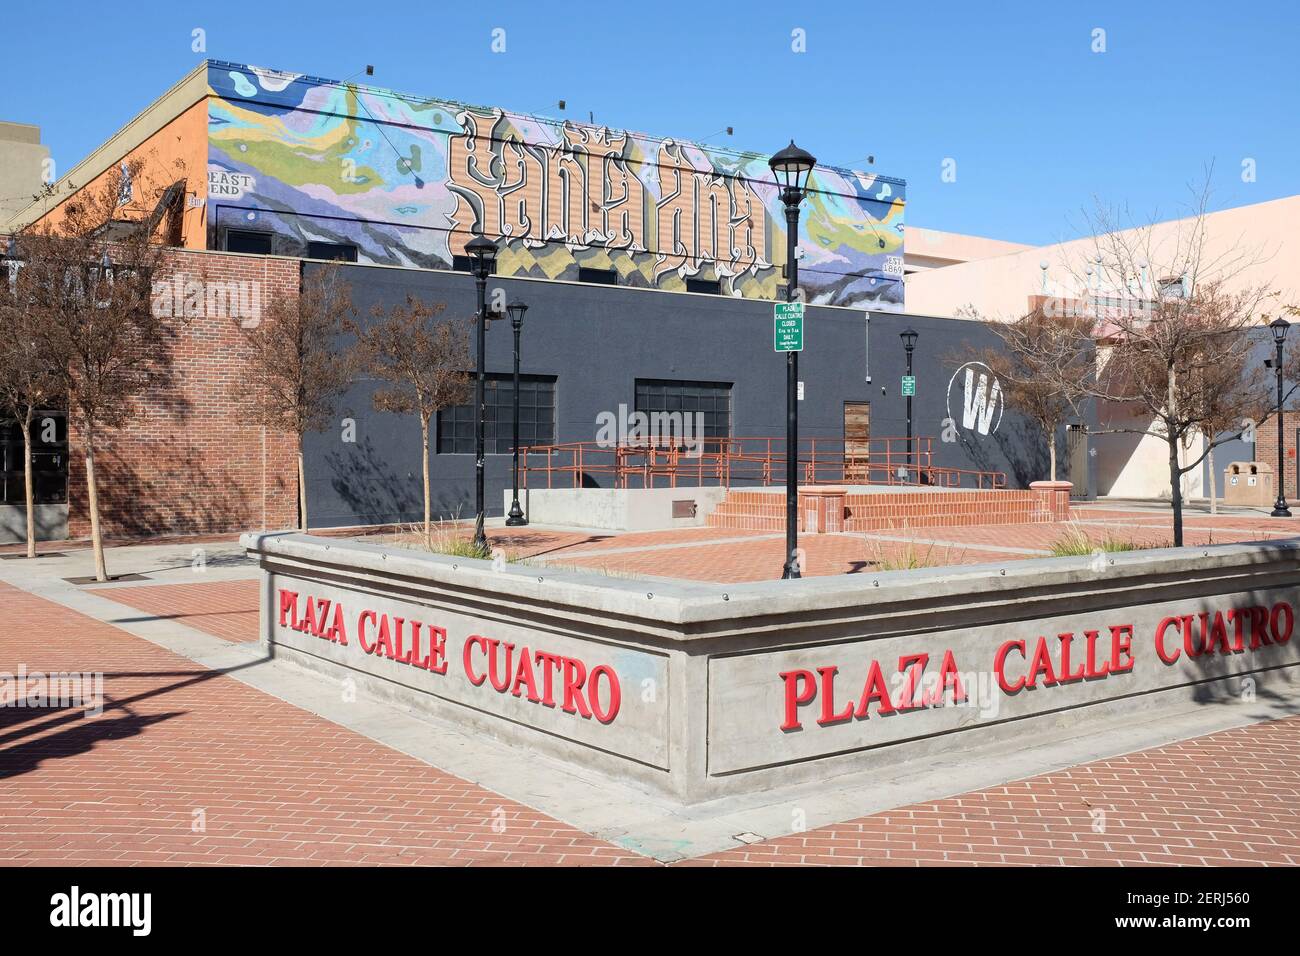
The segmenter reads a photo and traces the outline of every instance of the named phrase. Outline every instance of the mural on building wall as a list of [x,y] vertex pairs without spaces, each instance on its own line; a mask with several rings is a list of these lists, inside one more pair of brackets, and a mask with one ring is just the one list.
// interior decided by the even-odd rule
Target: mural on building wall
[[[299,255],[308,241],[354,243],[362,261],[446,269],[476,231],[505,240],[497,274],[576,279],[579,267],[617,271],[621,285],[683,290],[688,279],[717,280],[724,294],[775,299],[784,280],[786,221],[764,157],[600,127],[465,106],[239,65],[214,63],[209,65],[209,221],[215,243],[226,228],[268,231],[276,235],[276,251]],[[818,167],[801,217],[800,282],[811,302],[902,310],[903,182],[874,174]]]

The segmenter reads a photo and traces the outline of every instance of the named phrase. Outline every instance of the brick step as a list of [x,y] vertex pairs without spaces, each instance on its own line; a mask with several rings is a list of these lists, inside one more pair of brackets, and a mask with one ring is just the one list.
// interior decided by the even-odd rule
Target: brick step
[[[881,531],[960,526],[1046,523],[1064,519],[1068,514],[1068,484],[1065,489],[991,490],[960,492],[908,492],[844,495],[842,499],[843,512],[833,524],[851,532]],[[750,491],[732,491],[706,520],[707,527],[779,532],[785,528],[785,495]]]

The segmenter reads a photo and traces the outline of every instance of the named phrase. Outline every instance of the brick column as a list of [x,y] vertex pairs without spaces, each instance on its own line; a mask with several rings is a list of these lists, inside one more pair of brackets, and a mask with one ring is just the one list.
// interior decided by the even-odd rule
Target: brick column
[[[1277,421],[1275,415],[1270,416],[1257,425],[1253,459],[1270,465],[1273,470],[1275,486],[1284,487],[1288,499],[1296,498],[1296,428],[1300,426],[1300,411],[1287,408],[1284,424],[1284,449],[1280,468],[1277,444]],[[1230,462],[1216,460],[1216,468],[1219,472],[1216,478],[1222,495],[1223,471]],[[1216,459],[1222,456],[1216,448]]]
[[798,494],[799,530],[807,532],[814,531],[818,533],[837,533],[843,530],[846,489],[842,487],[822,486],[800,487]]
[[1036,495],[1040,507],[1050,521],[1064,521],[1069,520],[1070,498],[1072,483],[1068,481],[1039,481],[1030,483],[1030,488]]

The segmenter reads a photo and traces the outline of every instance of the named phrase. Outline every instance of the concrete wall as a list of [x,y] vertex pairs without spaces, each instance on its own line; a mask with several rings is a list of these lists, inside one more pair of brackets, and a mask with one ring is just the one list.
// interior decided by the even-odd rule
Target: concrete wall
[[[584,488],[520,489],[521,507],[530,522],[610,530],[637,531],[705,526],[707,518],[725,498],[726,489],[721,487],[658,488]],[[673,517],[674,502],[690,502],[692,512],[689,516]],[[511,489],[503,491],[503,507],[508,511],[512,500]]]
[[49,158],[49,148],[40,142],[40,130],[38,126],[0,121],[0,232],[9,220],[30,204],[43,185],[45,173],[44,165]]
[[[39,504],[35,506],[35,522],[36,540],[41,541],[65,540],[68,536],[68,504]],[[26,541],[26,507],[19,505],[0,505],[0,544],[20,543]]]
[[[529,304],[522,336],[521,372],[556,376],[556,441],[595,441],[598,414],[634,406],[634,383],[639,378],[732,383],[732,436],[784,436],[785,427],[785,359],[772,350],[773,303],[727,297],[630,289],[556,281],[491,278],[488,287]],[[909,325],[919,333],[914,363],[917,386],[914,408],[915,435],[935,437],[936,465],[1006,472],[1011,488],[1047,477],[1047,451],[1035,427],[1007,409],[991,417],[987,434],[963,424],[964,372],[958,374],[967,350],[996,344],[996,337],[974,322],[826,307],[809,307],[799,371],[806,395],[799,407],[801,436],[842,440],[844,402],[871,403],[871,435],[901,437],[906,433],[905,402],[900,393],[905,360],[898,333]],[[421,511],[419,426],[415,418],[372,411],[372,382],[359,382],[340,405],[339,417],[356,420],[355,442],[343,441],[343,427],[307,437],[309,511],[314,525],[326,527],[416,520]],[[373,306],[401,302],[408,292],[445,305],[447,317],[469,317],[475,309],[474,280],[461,273],[356,265],[343,267],[363,322]],[[445,516],[473,514],[473,455],[433,454],[432,479],[435,513]],[[513,341],[508,323],[495,323],[487,335],[487,371],[510,372]],[[510,455],[487,455],[488,514],[499,515],[502,489],[509,487]],[[949,417],[956,419],[950,442],[940,441]]]
[[1095,718],[1120,714],[1155,721],[1164,705],[1252,700],[1294,683],[1300,670],[1300,640],[1294,640],[1300,549],[1294,542],[1114,554],[1099,564],[1093,557],[728,585],[638,581],[445,557],[300,535],[246,535],[243,540],[262,567],[261,631],[268,655],[304,665],[331,681],[354,679],[359,693],[424,711],[488,735],[669,794],[685,803],[803,784],[911,760],[941,760],[956,749],[1069,728],[1084,735]]

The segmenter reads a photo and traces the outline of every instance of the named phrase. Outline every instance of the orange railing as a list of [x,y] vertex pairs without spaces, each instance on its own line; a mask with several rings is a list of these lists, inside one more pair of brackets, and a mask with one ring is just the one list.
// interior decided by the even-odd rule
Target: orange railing
[[[784,438],[705,438],[692,446],[655,442],[608,445],[586,442],[520,447],[521,483],[522,487],[656,487],[661,478],[667,487],[721,484],[770,485],[784,483],[786,462]],[[883,437],[845,443],[842,439],[814,438],[800,440],[798,456],[799,481],[803,484],[875,484],[917,486],[1005,488],[1005,473],[939,466],[934,463],[933,437],[905,438]]]

